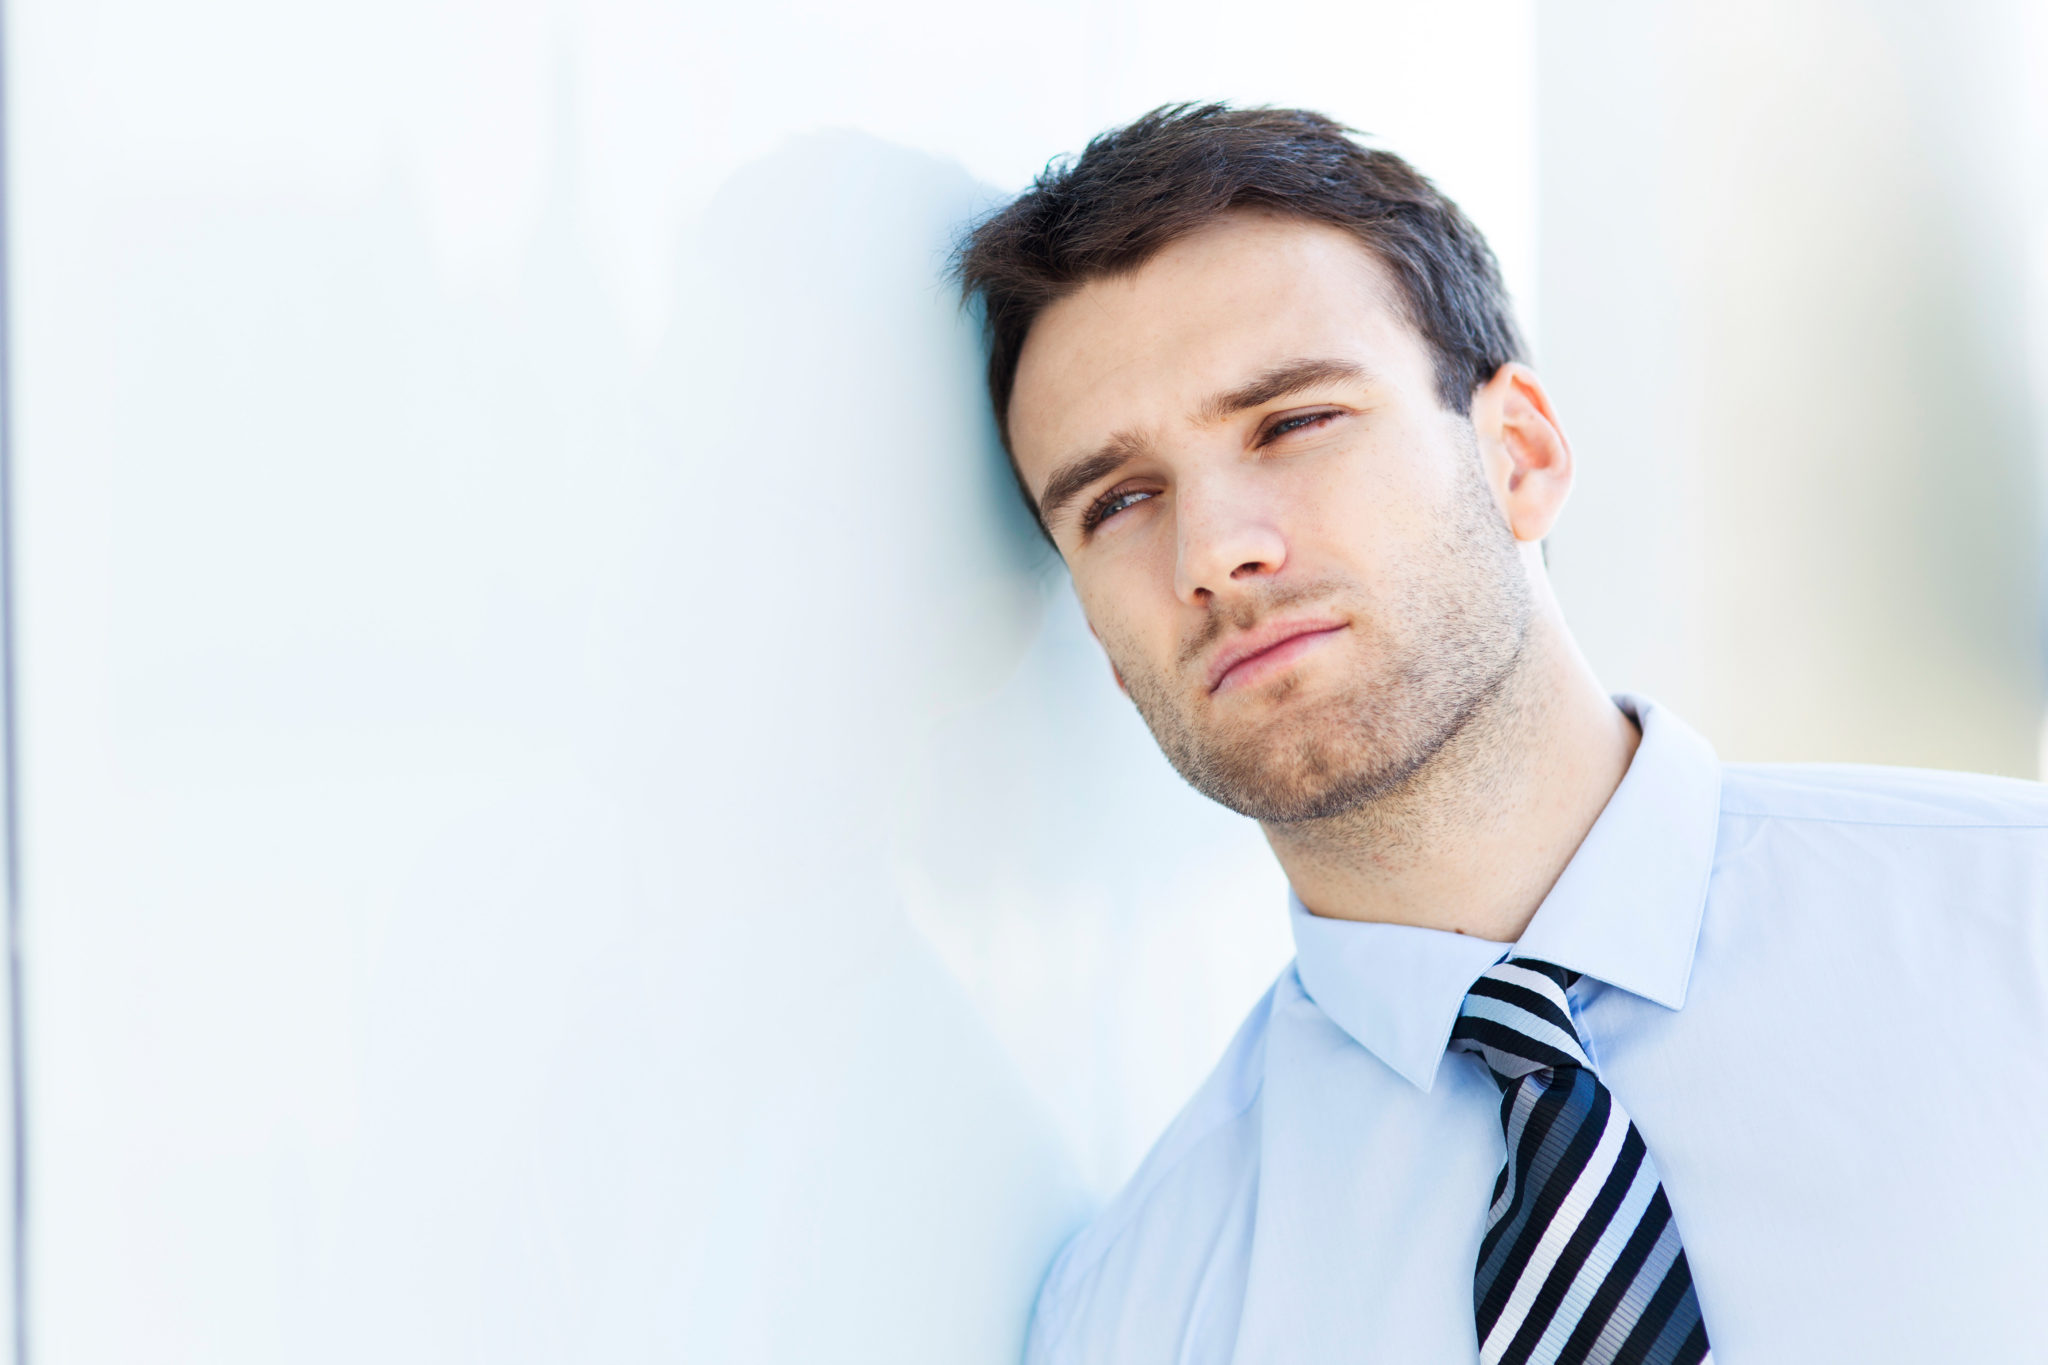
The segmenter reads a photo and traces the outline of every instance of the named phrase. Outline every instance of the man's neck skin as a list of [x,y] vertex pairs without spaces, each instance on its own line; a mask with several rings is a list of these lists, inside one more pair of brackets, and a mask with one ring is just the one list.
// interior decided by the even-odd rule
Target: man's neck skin
[[1634,725],[1606,696],[1571,638],[1545,585],[1540,585],[1523,655],[1504,686],[1435,757],[1399,788],[1365,808],[1321,821],[1263,827],[1297,895],[1311,912],[1326,917],[1427,927],[1505,942],[1517,941],[1625,775],[1641,736]]

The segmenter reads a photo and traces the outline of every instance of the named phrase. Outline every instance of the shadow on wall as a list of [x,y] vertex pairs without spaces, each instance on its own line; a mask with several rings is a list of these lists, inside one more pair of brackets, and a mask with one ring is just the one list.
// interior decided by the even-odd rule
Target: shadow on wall
[[[1016,498],[983,400],[979,341],[941,277],[953,231],[988,199],[959,169],[852,133],[810,137],[741,172],[720,192],[686,246],[677,326],[650,379],[651,438],[676,477],[669,516],[640,579],[654,596],[634,608],[632,673],[664,687],[648,709],[673,715],[673,742],[697,772],[713,771],[792,817],[808,811],[836,829],[882,805],[909,740],[935,717],[990,691],[1012,671],[1038,626],[1039,576],[1049,558]],[[862,831],[855,856],[874,856],[877,844]]]
[[891,814],[920,734],[1010,675],[1038,628],[1044,555],[1012,492],[980,395],[977,337],[938,278],[951,232],[985,197],[959,169],[855,135],[802,140],[735,176],[686,240],[676,331],[649,368],[637,419],[634,507],[619,507],[619,571],[584,644],[586,790],[572,797],[555,786],[500,803],[470,838],[446,841],[416,867],[392,922],[411,927],[382,983],[382,1045],[370,1065],[380,1120],[362,1170],[354,1272],[453,1359],[995,1362],[1015,1359],[1037,1278],[1083,1207],[1061,1143],[976,1010],[905,918],[894,888]]

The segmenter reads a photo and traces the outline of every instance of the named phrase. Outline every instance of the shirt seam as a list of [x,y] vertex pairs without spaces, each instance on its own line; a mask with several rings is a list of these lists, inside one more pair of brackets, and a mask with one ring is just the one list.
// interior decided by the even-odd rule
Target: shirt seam
[[1852,816],[1792,814],[1778,811],[1734,809],[1723,807],[1721,813],[1725,817],[1765,819],[1875,827],[1962,830],[2015,830],[2048,829],[2048,819],[2000,821],[1990,820],[1949,821],[1865,818]]

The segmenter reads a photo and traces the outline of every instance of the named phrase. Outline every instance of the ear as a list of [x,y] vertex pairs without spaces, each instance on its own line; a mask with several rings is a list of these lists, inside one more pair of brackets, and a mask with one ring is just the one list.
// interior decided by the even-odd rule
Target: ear
[[1511,361],[1475,392],[1471,414],[1477,441],[1497,500],[1517,541],[1540,542],[1552,529],[1567,499],[1575,471],[1572,453],[1545,389],[1532,369]]

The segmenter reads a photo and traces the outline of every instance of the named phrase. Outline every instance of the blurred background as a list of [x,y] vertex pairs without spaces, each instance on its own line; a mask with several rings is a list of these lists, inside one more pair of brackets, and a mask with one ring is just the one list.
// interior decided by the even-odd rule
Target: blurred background
[[1063,580],[1013,504],[979,391],[977,339],[938,279],[958,227],[1103,128],[1165,101],[1214,98],[1319,107],[1414,160],[1492,239],[1582,464],[1549,560],[1566,607],[1603,679],[1673,705],[1733,760],[1854,760],[2038,774],[2043,710],[2043,397],[2048,391],[2048,18],[2019,0],[1728,0],[1712,6],[1545,0],[955,4],[665,0],[7,0],[4,11],[10,873],[17,938],[14,1339],[41,1362],[1010,1361],[1051,1253],[1132,1168],[1289,954],[1282,883],[1255,828],[1182,788],[1110,681]]

